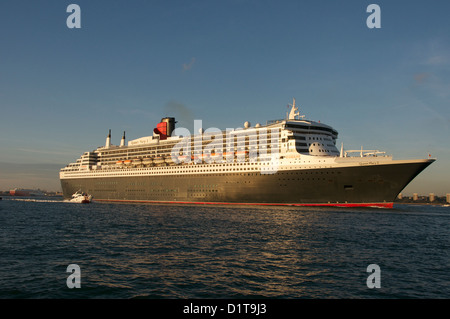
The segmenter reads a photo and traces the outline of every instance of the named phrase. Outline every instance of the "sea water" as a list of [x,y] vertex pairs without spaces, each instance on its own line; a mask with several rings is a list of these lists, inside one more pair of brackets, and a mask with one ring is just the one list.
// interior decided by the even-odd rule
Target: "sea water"
[[[0,299],[105,298],[123,299],[138,298],[167,298],[171,299],[226,298],[326,299],[331,298],[450,298],[450,207],[431,205],[394,205],[394,209],[366,208],[328,208],[170,205],[93,203],[89,204],[74,204],[55,199],[4,197],[0,204]],[[78,266],[77,279],[70,265]],[[379,269],[375,274],[369,265],[376,265]],[[378,286],[371,285],[376,279]]]

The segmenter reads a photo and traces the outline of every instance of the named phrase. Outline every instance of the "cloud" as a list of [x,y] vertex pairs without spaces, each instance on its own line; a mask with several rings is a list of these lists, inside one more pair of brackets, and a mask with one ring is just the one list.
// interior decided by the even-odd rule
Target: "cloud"
[[428,77],[429,79],[430,74],[426,72],[424,72],[420,73],[414,74],[414,79],[417,84],[423,83]]
[[448,99],[450,96],[450,83],[448,79],[445,75],[437,74],[434,72],[421,72],[413,75],[414,81],[414,95],[419,96],[423,99],[429,100],[439,104],[444,105],[448,103]]
[[440,66],[448,64],[449,59],[448,58],[447,56],[443,55],[434,55],[430,57],[429,57],[426,62],[427,65],[436,66]]
[[193,57],[189,63],[188,64],[184,63],[183,66],[183,72],[185,72],[191,69],[193,66],[196,60],[194,57]]
[[428,41],[428,43],[423,44],[423,48],[421,50],[424,55],[424,64],[428,66],[433,67],[448,66],[450,63],[450,50],[447,39],[435,38]]

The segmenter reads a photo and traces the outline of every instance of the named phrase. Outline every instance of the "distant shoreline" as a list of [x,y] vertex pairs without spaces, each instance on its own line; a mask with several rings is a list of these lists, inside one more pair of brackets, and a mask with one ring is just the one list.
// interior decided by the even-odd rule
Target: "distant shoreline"
[[427,205],[446,205],[450,204],[447,200],[447,196],[435,196],[433,200],[430,201],[430,198],[427,196],[417,196],[419,197],[415,200],[411,197],[404,197],[400,199],[398,197],[394,202],[394,203],[399,204],[408,204]]
[[394,201],[394,204],[398,204],[413,205],[418,205],[435,206],[450,206],[450,203],[449,203],[443,202],[445,203],[439,202],[431,202],[433,203],[427,202],[406,202]]

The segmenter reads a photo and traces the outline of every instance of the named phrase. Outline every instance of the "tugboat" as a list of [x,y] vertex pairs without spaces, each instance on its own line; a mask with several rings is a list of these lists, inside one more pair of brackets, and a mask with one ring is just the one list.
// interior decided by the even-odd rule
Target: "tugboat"
[[70,198],[69,202],[82,203],[90,203],[92,200],[92,195],[90,195],[81,191],[82,190],[78,190],[77,192],[73,194],[71,200]]

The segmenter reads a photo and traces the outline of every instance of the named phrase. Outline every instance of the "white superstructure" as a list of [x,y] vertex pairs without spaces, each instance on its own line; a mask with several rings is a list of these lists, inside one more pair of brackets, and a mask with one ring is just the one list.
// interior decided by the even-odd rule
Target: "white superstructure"
[[[109,132],[105,146],[90,152],[86,152],[75,162],[60,170],[60,179],[94,177],[174,174],[211,173],[224,172],[255,171],[270,173],[278,170],[305,169],[358,164],[367,165],[388,161],[392,159],[381,152],[358,150],[359,158],[353,157],[346,159],[350,151],[339,152],[336,146],[338,132],[328,125],[304,119],[299,114],[294,100],[288,119],[270,121],[265,125],[247,126],[248,128],[208,133],[203,132],[191,137],[172,136],[162,139],[157,134],[132,140],[125,146],[125,131],[119,146],[111,145],[111,132]],[[180,148],[178,159],[173,153],[176,147]],[[189,147],[181,148],[189,143]]]

